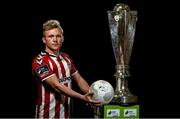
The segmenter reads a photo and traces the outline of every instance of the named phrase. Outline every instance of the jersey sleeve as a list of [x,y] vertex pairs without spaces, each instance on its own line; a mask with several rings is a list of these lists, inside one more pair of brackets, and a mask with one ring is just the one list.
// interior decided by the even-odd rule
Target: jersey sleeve
[[71,63],[71,70],[70,71],[71,75],[73,75],[77,72],[78,72],[74,64],[73,63],[72,61]]
[[34,75],[39,79],[42,81],[46,80],[48,78],[53,75],[54,75],[54,73],[50,66],[48,59],[45,58],[47,57],[40,57],[42,58],[36,57],[33,62],[32,65],[32,71],[33,75]]

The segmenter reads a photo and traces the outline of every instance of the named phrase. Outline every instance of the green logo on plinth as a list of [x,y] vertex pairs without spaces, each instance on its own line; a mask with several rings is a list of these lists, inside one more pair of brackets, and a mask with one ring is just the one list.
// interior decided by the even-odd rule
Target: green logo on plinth
[[139,118],[139,105],[126,106],[118,105],[104,105],[104,118],[112,118],[110,119],[114,118],[112,119],[127,118],[135,119]]

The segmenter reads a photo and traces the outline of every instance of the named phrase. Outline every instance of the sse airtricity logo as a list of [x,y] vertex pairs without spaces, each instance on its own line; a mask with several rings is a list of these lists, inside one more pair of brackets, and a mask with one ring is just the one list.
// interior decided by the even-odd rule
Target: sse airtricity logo
[[107,115],[105,116],[110,117],[120,117],[120,110],[118,109],[107,109]]
[[125,109],[124,112],[124,117],[136,117],[137,115],[137,109]]

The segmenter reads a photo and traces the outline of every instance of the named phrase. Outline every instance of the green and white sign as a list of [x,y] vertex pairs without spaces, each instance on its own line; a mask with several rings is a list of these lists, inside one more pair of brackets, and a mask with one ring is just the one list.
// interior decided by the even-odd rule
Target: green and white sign
[[112,118],[110,119],[115,118],[113,119],[117,118],[115,119],[122,118],[128,118],[135,119],[139,118],[139,105],[126,106],[118,105],[104,105],[104,118]]

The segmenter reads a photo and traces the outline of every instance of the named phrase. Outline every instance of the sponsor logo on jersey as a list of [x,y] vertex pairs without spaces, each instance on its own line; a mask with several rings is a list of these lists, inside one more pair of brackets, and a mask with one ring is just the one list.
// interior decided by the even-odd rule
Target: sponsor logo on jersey
[[41,77],[43,77],[43,75],[47,73],[48,71],[49,73],[49,69],[47,65],[43,65],[43,66],[37,68],[36,70],[37,74]]

